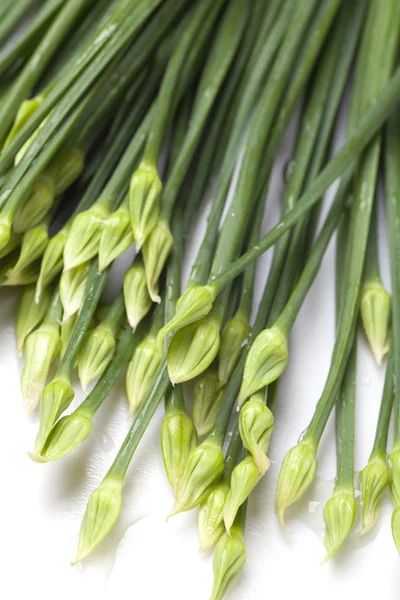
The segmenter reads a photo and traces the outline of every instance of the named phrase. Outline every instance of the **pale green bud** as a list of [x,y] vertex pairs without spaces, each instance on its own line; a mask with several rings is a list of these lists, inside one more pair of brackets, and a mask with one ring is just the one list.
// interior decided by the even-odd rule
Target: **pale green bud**
[[219,324],[213,317],[209,316],[197,322],[189,325],[178,330],[173,337],[169,346],[167,355],[169,376],[173,385],[191,380],[200,375],[209,367],[217,356],[220,344]]
[[20,272],[40,258],[44,253],[49,241],[48,234],[48,229],[46,225],[41,224],[27,231],[23,235],[20,253],[18,260],[12,270],[13,274]]
[[186,511],[190,510],[200,504],[205,498],[211,490],[210,486],[221,476],[224,466],[224,459],[221,444],[214,438],[210,436],[201,444],[192,450],[189,456],[187,465],[178,490],[175,503],[170,516]]
[[11,231],[11,234],[9,240],[6,245],[2,248],[0,250],[0,259],[7,257],[17,248],[20,246],[22,240],[22,236],[21,234],[17,234],[13,231]]
[[17,210],[13,220],[13,228],[16,233],[23,233],[39,224],[46,216],[53,204],[55,196],[55,191],[53,179],[49,177],[44,173],[41,173],[35,181],[31,189],[27,194],[25,198]]
[[132,415],[139,409],[149,389],[152,384],[155,373],[162,359],[162,353],[158,351],[156,344],[156,336],[150,333],[136,348],[128,367],[126,381],[126,387],[129,404],[129,414]]
[[60,339],[59,326],[56,324],[43,323],[37,330],[32,332],[27,338],[25,344],[25,364],[21,376],[21,389],[27,410],[30,412],[35,409],[41,397],[44,388],[46,384],[52,362],[56,359],[59,354],[61,344]]
[[121,479],[106,477],[100,485],[91,495],[84,516],[79,537],[78,552],[73,564],[79,562],[90,554],[107,536],[113,528],[119,517],[122,505],[122,487],[123,483]]
[[70,341],[78,316],[79,315],[75,314],[63,321],[61,325],[61,351],[60,355],[62,359],[66,351]]
[[41,453],[41,459],[46,462],[57,461],[69,453],[87,438],[90,434],[92,430],[92,416],[84,411],[78,409],[70,415],[61,418],[53,427],[48,437],[45,445]]
[[17,113],[14,123],[10,131],[4,144],[4,149],[6,149],[19,132],[35,111],[39,108],[43,101],[44,97],[39,95],[32,98],[28,100],[23,101],[20,106]]
[[[28,265],[20,270],[16,271],[13,269],[8,269],[5,274],[5,278],[2,282],[2,285],[11,287],[18,286],[25,286],[33,284],[36,284],[39,274],[39,266],[37,262],[33,263],[35,264]],[[4,276],[4,273],[1,274]]]
[[358,513],[358,509],[353,490],[335,490],[332,496],[325,505],[323,513],[326,527],[324,542],[328,553],[323,562],[328,561],[339,549],[349,534],[355,523]]
[[393,512],[392,514],[391,523],[392,535],[398,551],[400,554],[400,506],[397,506]]
[[246,399],[253,394],[276,380],[283,373],[288,361],[288,355],[287,342],[286,338],[278,328],[272,327],[272,328],[264,330],[258,335],[252,344],[248,353],[245,365],[243,379],[239,395],[238,404],[240,407]]
[[0,250],[4,249],[9,243],[11,238],[12,232],[12,224],[11,220],[8,216],[0,215]]
[[136,259],[134,264],[129,268],[124,277],[123,287],[126,310],[129,323],[134,330],[140,322],[150,310],[152,306],[152,302],[148,292],[145,276],[145,272],[143,263],[140,259]]
[[63,320],[64,321],[68,320],[71,316],[76,314],[80,309],[83,302],[89,269],[89,264],[84,264],[70,270],[63,272],[60,278],[60,296],[64,311]]
[[218,542],[215,550],[213,562],[214,580],[213,588],[210,600],[222,600],[228,587],[232,582],[241,572],[246,562],[246,549],[244,541],[243,533],[240,527],[235,525],[232,529],[229,536],[226,532]]
[[67,409],[75,396],[68,377],[57,376],[44,388],[40,403],[40,420],[39,429],[35,443],[34,454],[39,455],[43,449],[52,428],[54,424],[63,412]]
[[225,325],[221,334],[221,343],[219,353],[219,361],[218,374],[221,388],[226,385],[238,361],[243,345],[249,334],[250,329],[248,320],[240,309]]
[[157,344],[160,350],[167,335],[176,331],[207,316],[211,310],[216,296],[216,291],[212,285],[195,286],[186,291],[178,300],[176,306],[176,313],[172,320],[163,327],[159,332],[157,338]]
[[125,207],[121,206],[118,210],[112,213],[108,218],[103,221],[99,247],[99,270],[102,271],[129,248],[134,240],[129,213]]
[[395,506],[400,506],[400,449],[395,446],[394,450],[389,456],[390,461],[391,465],[391,493]]
[[193,415],[193,419],[198,435],[203,436],[208,434],[215,424],[216,418],[223,399],[224,390],[219,390],[219,383],[217,373],[215,369],[209,368],[195,383],[194,389]]
[[102,375],[110,362],[115,352],[116,342],[114,335],[110,329],[100,324],[100,325],[88,333],[85,341],[79,354],[78,361],[78,371],[81,384],[85,391],[90,382]]
[[63,268],[63,255],[68,233],[66,229],[61,229],[58,233],[49,240],[48,244],[43,256],[41,264],[40,273],[37,283],[36,290],[36,299],[38,302],[43,291],[53,280]]
[[200,504],[199,511],[198,522],[200,538],[200,551],[206,551],[213,547],[225,531],[223,520],[223,510],[229,488],[225,481],[221,481],[215,485],[210,493],[204,501]]
[[374,527],[377,521],[379,515],[382,496],[383,492],[390,484],[390,473],[387,463],[386,456],[377,455],[370,459],[366,467],[362,470],[361,475],[362,503],[362,524],[363,528],[362,533],[366,533]]
[[26,338],[37,326],[43,320],[50,302],[50,294],[47,290],[43,295],[40,302],[35,301],[35,285],[30,285],[22,291],[17,313],[16,322],[17,349],[20,355],[23,350]]
[[53,175],[55,187],[55,194],[60,195],[65,191],[76,181],[83,171],[85,166],[85,156],[82,150],[78,148],[72,148],[65,153],[61,153],[56,156],[52,164],[50,164],[48,170]]
[[185,411],[177,410],[167,415],[164,419],[161,428],[161,446],[165,469],[168,480],[175,495],[177,494],[180,485],[187,466],[189,457],[191,453],[197,446],[197,435],[192,421]]
[[157,223],[160,210],[160,196],[162,189],[162,183],[155,168],[151,165],[142,163],[133,174],[130,185],[130,194],[129,203],[132,227],[137,249],[139,250]]
[[265,473],[269,466],[269,461],[266,455],[269,447],[270,439],[274,425],[274,418],[272,413],[266,405],[264,401],[264,396],[261,392],[254,395],[245,403],[240,412],[239,419],[239,429],[243,445],[251,454],[257,467],[262,475]]
[[381,365],[388,351],[389,346],[388,341],[388,336],[391,314],[391,297],[380,282],[364,285],[361,291],[360,306],[360,311],[364,329],[373,353],[378,365]]
[[109,211],[103,204],[95,204],[87,210],[76,215],[70,228],[64,250],[64,268],[67,271],[82,265],[97,255],[103,228],[103,222],[109,215]]
[[279,476],[276,495],[276,512],[281,525],[285,528],[284,515],[285,509],[301,498],[311,484],[315,479],[317,467],[316,452],[316,446],[310,441],[302,440],[285,455]]
[[159,295],[159,278],[162,273],[172,248],[173,244],[173,237],[170,230],[167,219],[161,218],[144,243],[143,248],[143,258],[145,267],[146,279],[150,296],[154,302],[160,303],[161,299]]
[[[223,511],[223,516],[226,529],[228,534],[234,522],[238,511],[241,505],[246,501],[250,494],[260,481],[263,475],[255,463],[251,455],[250,455],[236,465],[232,472],[229,491],[226,500]],[[268,464],[269,468],[269,462],[267,458]]]

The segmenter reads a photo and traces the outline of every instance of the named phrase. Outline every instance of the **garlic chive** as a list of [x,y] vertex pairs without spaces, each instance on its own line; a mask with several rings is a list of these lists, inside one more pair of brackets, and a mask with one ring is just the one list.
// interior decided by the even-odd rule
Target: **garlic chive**
[[33,285],[28,286],[22,291],[16,319],[16,332],[18,353],[22,354],[26,338],[40,323],[44,317],[50,301],[50,293],[46,292],[39,303],[35,302],[35,286]]

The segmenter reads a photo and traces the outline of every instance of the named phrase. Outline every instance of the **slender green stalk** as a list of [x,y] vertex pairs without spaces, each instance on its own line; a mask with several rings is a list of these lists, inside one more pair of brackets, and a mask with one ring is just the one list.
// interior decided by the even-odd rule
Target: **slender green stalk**
[[9,3],[9,5],[5,7],[5,13],[1,16],[0,31],[0,45],[4,43],[9,36],[11,35],[33,8],[35,8],[37,4],[37,0],[20,0],[17,2]]
[[25,58],[33,49],[36,45],[39,37],[41,36],[60,9],[64,5],[67,0],[48,0],[33,19],[26,29],[16,41],[2,56],[0,60],[0,77],[4,77],[4,75],[8,75],[9,71],[13,72],[16,68],[16,64],[20,66]]
[[89,9],[94,0],[68,0],[55,19],[40,42],[38,46],[32,54],[24,68],[1,103],[0,112],[0,146],[3,143],[12,124],[20,103],[28,97],[52,57],[78,19],[82,16],[83,12]]

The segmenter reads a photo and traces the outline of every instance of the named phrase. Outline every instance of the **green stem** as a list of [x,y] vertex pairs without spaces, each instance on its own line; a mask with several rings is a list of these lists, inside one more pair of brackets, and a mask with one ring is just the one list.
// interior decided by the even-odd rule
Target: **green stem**
[[246,0],[233,0],[228,7],[217,32],[215,40],[212,46],[204,69],[201,78],[196,96],[192,115],[186,139],[174,168],[166,184],[162,201],[162,214],[169,220],[171,216],[178,193],[192,158],[197,146],[208,116],[237,52],[246,23],[246,17],[248,10]]
[[326,191],[333,182],[354,167],[357,160],[368,143],[389,117],[400,99],[400,69],[397,69],[394,75],[377,96],[375,102],[360,121],[353,133],[339,151],[327,164],[320,174],[308,188],[293,209],[287,213],[273,229],[263,237],[259,241],[253,248],[245,253],[238,259],[234,261],[217,277],[210,279],[209,283],[214,285],[218,291],[243,272],[248,265],[267,250],[321,199]]
[[[398,108],[395,112],[386,129],[385,160],[385,184],[387,203],[387,214],[392,294],[392,316],[393,338],[393,354],[394,384],[395,390],[400,390],[400,172],[399,168],[400,160],[400,109]],[[394,403],[395,416],[394,435],[395,444],[400,442],[400,394],[396,393]]]
[[113,336],[116,337],[121,326],[123,319],[125,315],[125,309],[124,296],[121,291],[116,298],[109,307],[107,312],[104,318],[101,322],[100,325],[105,327],[110,330]]
[[338,193],[327,217],[323,228],[307,261],[300,278],[297,284],[294,288],[286,305],[275,323],[275,325],[287,338],[289,334],[300,309],[307,294],[319,270],[323,258],[333,233],[336,228],[348,197],[348,185],[342,185]]
[[[5,52],[0,60],[0,78],[9,73],[9,69],[15,69],[15,65],[26,59],[26,56],[31,53],[37,43],[38,38],[41,36],[60,9],[64,5],[66,0],[49,0],[41,9],[16,42]],[[0,19],[3,17],[0,14]]]
[[381,283],[378,248],[378,224],[377,219],[378,203],[376,199],[373,207],[371,216],[370,229],[368,239],[365,264],[364,275],[363,279],[365,283]]
[[338,457],[337,476],[335,484],[335,489],[353,489],[354,481],[354,431],[355,409],[356,383],[356,376],[357,348],[356,343],[354,343],[345,372],[341,393],[337,405],[337,421]]
[[91,264],[89,271],[85,292],[85,298],[84,303],[79,313],[78,319],[73,330],[70,341],[57,371],[57,375],[69,377],[74,367],[80,350],[84,341],[89,325],[107,280],[109,268],[100,273],[98,270],[97,258]]
[[32,8],[37,4],[37,0],[20,0],[17,2],[10,3],[10,6],[6,9],[4,14],[1,16],[0,25],[0,45],[4,43],[6,40],[14,31],[29,13]]
[[21,102],[27,98],[30,94],[53,55],[76,22],[89,7],[93,2],[93,0],[68,0],[48,29],[38,46],[31,55],[23,70],[9,90],[0,107],[0,144],[3,143],[12,124]]
[[[167,130],[174,114],[173,109],[174,103],[176,106],[176,93],[177,83],[187,56],[193,45],[203,21],[207,18],[211,8],[212,0],[206,0],[206,1],[196,5],[180,26],[181,35],[169,61],[165,72],[157,99],[155,115],[151,125],[143,159],[147,163],[157,167],[160,154]],[[202,40],[202,44],[199,44],[199,53],[206,40],[207,36]]]
[[[17,153],[43,120],[48,117],[37,138],[40,142],[40,147],[53,137],[60,123],[81,100],[85,96],[90,96],[94,83],[145,22],[162,0],[150,0],[146,3],[140,2],[136,10],[121,12],[117,6],[103,19],[92,35],[90,41],[80,52],[73,63],[64,70],[62,81],[52,88],[41,105],[17,135],[0,157],[0,173],[4,173],[11,164]],[[165,3],[135,42],[136,66],[138,71],[166,33],[188,0],[175,0],[173,8]]]
[[393,343],[391,349],[387,365],[384,386],[375,437],[373,448],[371,454],[370,459],[376,456],[386,457],[388,435],[391,416],[394,397],[394,361],[395,351],[393,351]]

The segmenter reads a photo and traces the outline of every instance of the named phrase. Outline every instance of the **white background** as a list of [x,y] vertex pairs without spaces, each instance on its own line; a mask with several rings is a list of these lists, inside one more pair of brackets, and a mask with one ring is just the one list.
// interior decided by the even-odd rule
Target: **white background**
[[[0,597],[5,598],[113,598],[207,600],[212,586],[212,556],[199,554],[196,511],[165,520],[173,504],[173,497],[164,474],[159,443],[159,432],[164,410],[160,407],[134,457],[127,477],[122,515],[111,536],[83,565],[69,566],[76,550],[79,528],[89,494],[100,482],[112,461],[129,427],[123,380],[116,388],[96,417],[92,434],[84,444],[57,464],[42,465],[31,462],[26,453],[32,448],[37,426],[37,414],[26,416],[19,390],[19,375],[23,363],[17,359],[14,325],[18,293],[5,288],[0,295],[0,373],[2,406],[0,428],[1,482],[0,486],[1,544]],[[301,432],[307,425],[326,378],[334,339],[334,243],[327,252],[319,275],[303,306],[290,339],[290,362],[281,382],[276,411],[276,425],[270,449],[271,468],[250,499],[246,531],[247,563],[243,573],[227,594],[228,600],[264,600],[268,597],[283,599],[306,597],[310,600],[363,597],[393,600],[398,598],[400,579],[397,551],[391,538],[390,524],[391,502],[388,493],[385,498],[380,522],[372,534],[361,539],[353,538],[330,563],[321,566],[319,561],[324,557],[322,507],[332,490],[335,473],[334,420],[330,421],[319,451],[319,477],[306,499],[288,511],[288,525],[294,531],[291,535],[280,530],[273,509],[276,479],[284,453],[295,444]],[[372,444],[385,370],[376,366],[361,333],[357,385],[356,470],[365,467]],[[274,173],[264,227],[266,231],[276,221],[282,196],[282,174],[285,157],[283,150]],[[259,263],[256,301],[260,295],[271,257],[269,251]],[[186,264],[188,270],[202,227],[192,235],[192,246]],[[384,245],[382,254],[385,282],[387,283],[387,250]],[[77,382],[77,398],[73,406],[83,397]],[[361,530],[359,521],[354,531]]]

